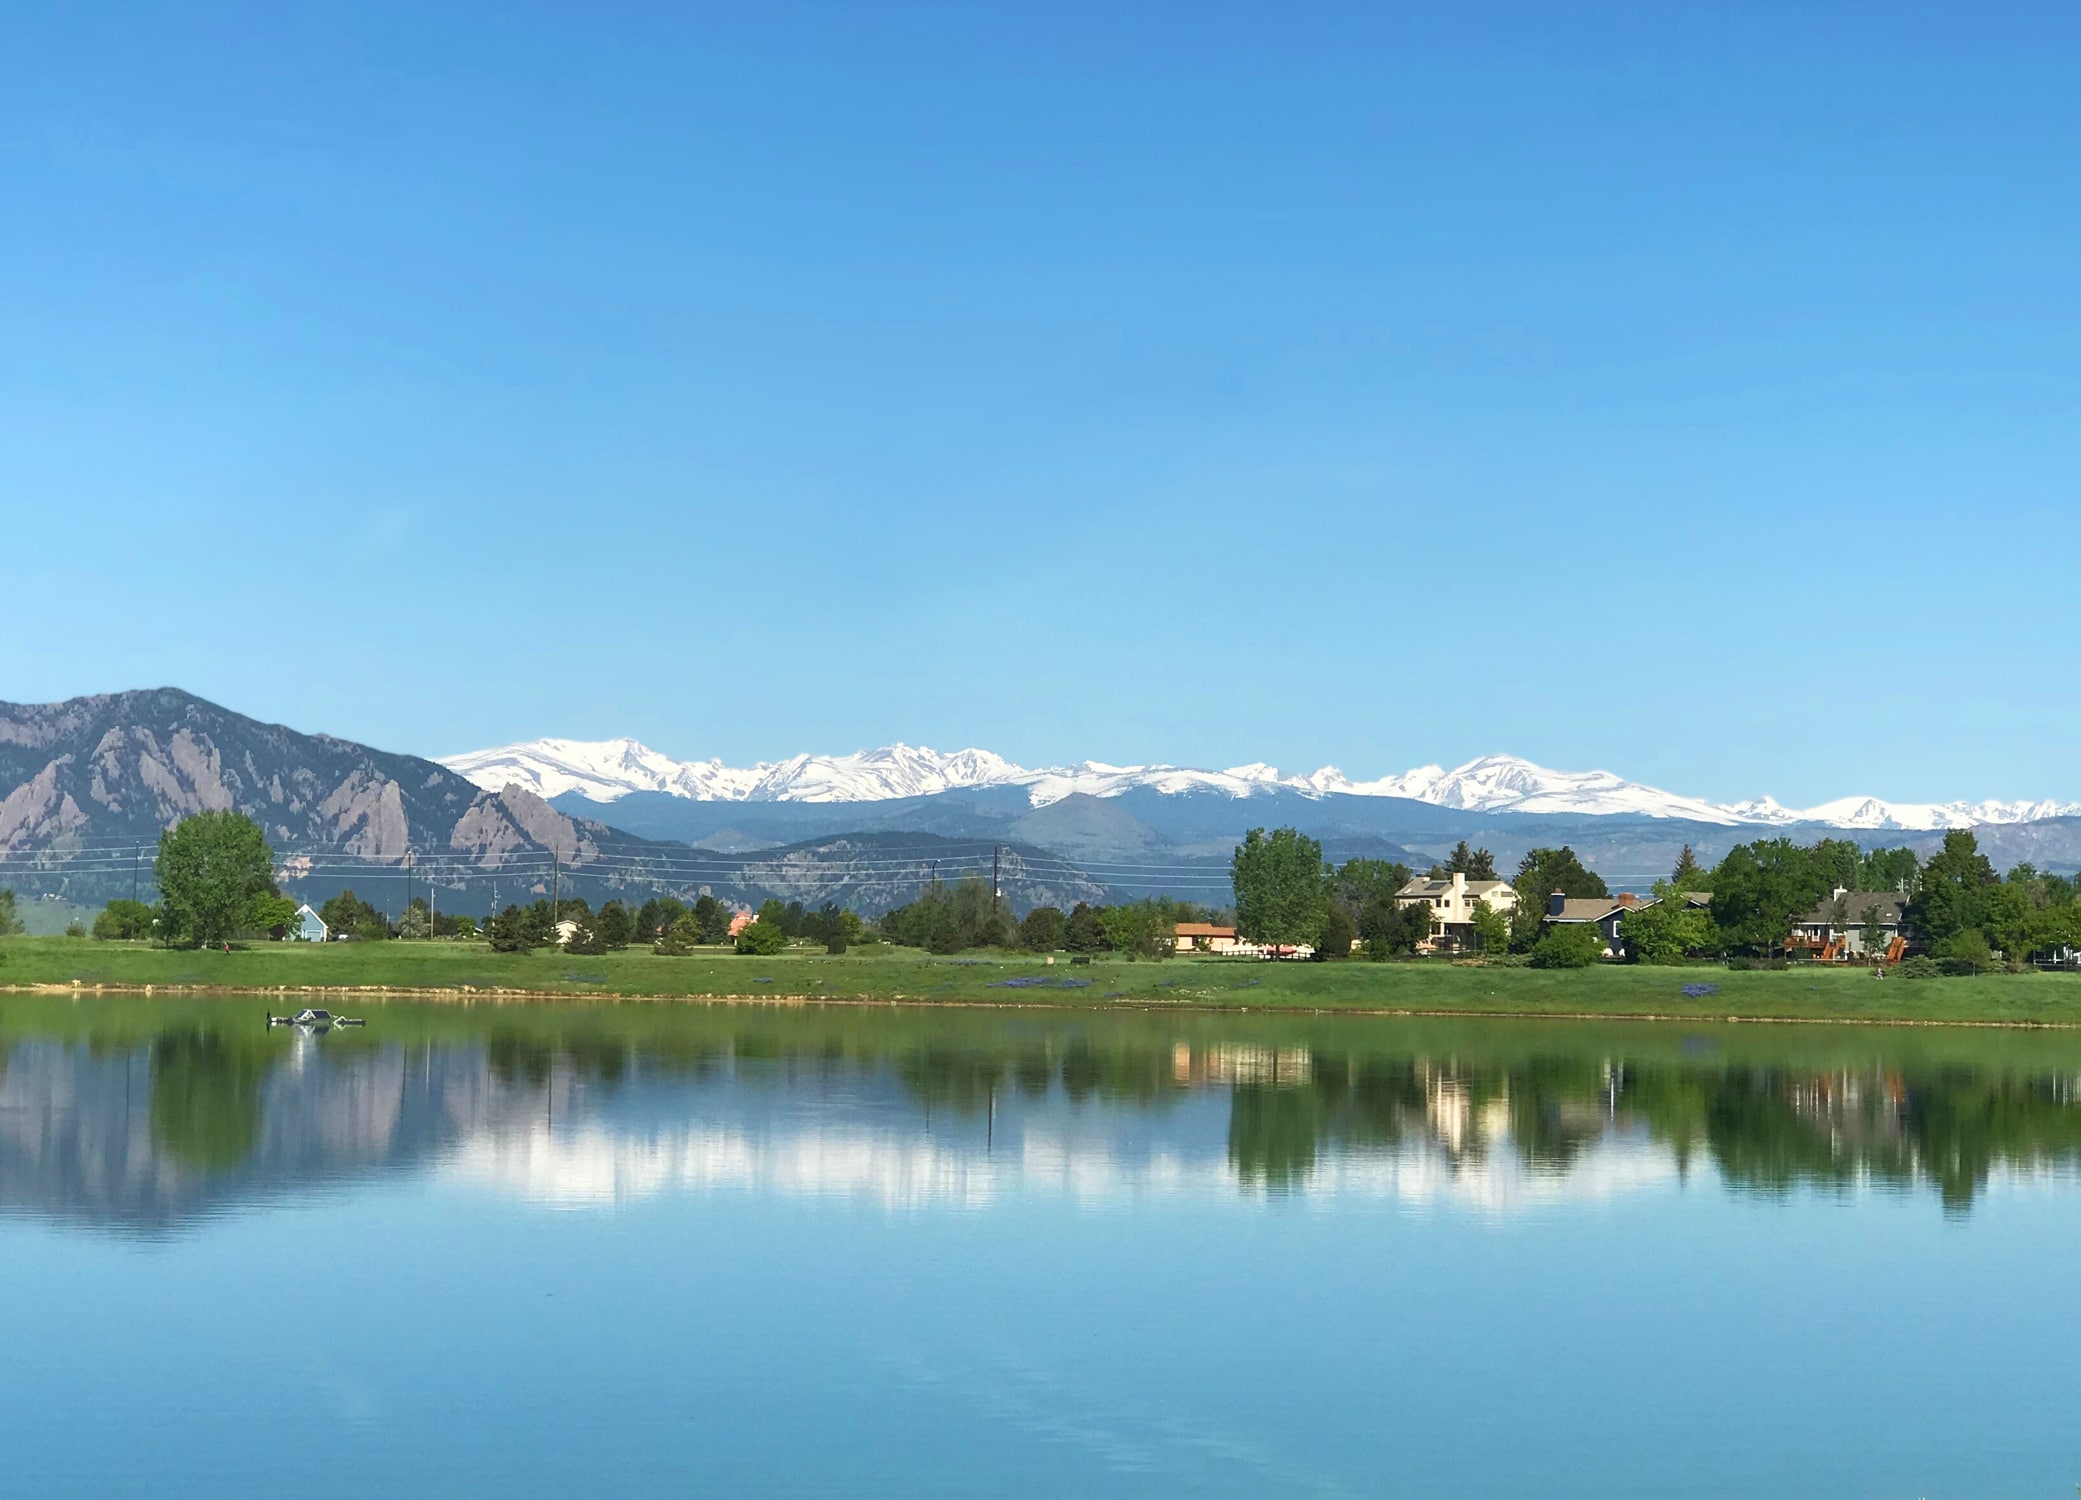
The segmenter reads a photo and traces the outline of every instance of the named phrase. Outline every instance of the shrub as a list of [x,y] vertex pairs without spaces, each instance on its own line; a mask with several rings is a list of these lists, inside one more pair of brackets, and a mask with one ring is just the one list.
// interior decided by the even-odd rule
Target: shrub
[[91,936],[105,940],[134,940],[150,937],[153,913],[151,907],[140,902],[119,898],[113,901],[94,919]]
[[702,926],[700,918],[690,913],[683,913],[664,927],[653,946],[653,953],[662,956],[688,956],[702,939]]
[[76,918],[68,924],[64,934],[68,938],[84,939],[87,935],[86,927]]
[[1020,940],[1027,949],[1037,952],[1051,952],[1062,947],[1066,938],[1067,918],[1060,909],[1050,906],[1039,906],[1030,911],[1020,923]]
[[540,945],[539,935],[525,912],[517,906],[509,905],[505,910],[490,920],[487,930],[489,944],[494,952],[527,952]]
[[1944,971],[1938,961],[1926,955],[1917,955],[1903,960],[1892,971],[1894,977],[1917,980],[1938,978]]
[[1601,927],[1588,923],[1553,924],[1530,952],[1531,967],[1546,969],[1577,969],[1591,967],[1603,958],[1606,944]]
[[741,955],[770,956],[782,953],[787,940],[782,924],[762,917],[748,924],[740,930],[736,940],[736,951]]
[[1967,976],[1987,972],[1993,965],[1994,961],[1991,947],[1985,935],[1976,929],[1966,928],[1947,939],[1934,951],[1945,975]]
[[1790,968],[1790,962],[1782,957],[1767,957],[1735,956],[1727,959],[1726,966],[1733,971],[1781,971]]
[[834,935],[826,939],[826,953],[833,955],[841,955],[846,953],[848,949],[848,941],[843,935]]

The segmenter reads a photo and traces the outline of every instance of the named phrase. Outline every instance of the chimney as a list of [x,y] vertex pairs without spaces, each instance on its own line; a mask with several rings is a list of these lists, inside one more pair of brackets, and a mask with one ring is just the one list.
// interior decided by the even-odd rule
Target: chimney
[[1565,893],[1559,890],[1555,890],[1550,895],[1547,915],[1557,917],[1562,913],[1566,899]]

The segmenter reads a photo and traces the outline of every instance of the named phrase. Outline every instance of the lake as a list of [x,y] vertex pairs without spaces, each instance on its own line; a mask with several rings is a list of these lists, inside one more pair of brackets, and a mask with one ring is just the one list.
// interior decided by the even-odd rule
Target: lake
[[677,1005],[362,1005],[366,1028],[311,1035],[264,1027],[258,1001],[69,999],[0,997],[0,1287],[9,1356],[0,1368],[4,1495],[529,1496],[595,1495],[2073,1496],[2081,1471],[2075,1368],[2081,1348],[2081,1036],[2043,1032]]

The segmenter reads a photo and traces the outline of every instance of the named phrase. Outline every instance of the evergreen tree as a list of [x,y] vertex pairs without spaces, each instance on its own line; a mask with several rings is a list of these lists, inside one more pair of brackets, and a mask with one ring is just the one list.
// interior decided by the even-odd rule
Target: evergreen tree
[[1492,854],[1488,849],[1471,849],[1466,840],[1461,839],[1443,867],[1445,879],[1456,873],[1470,880],[1495,880],[1497,876]]
[[1703,873],[1690,846],[1687,842],[1682,848],[1673,870],[1669,884],[1670,891],[1680,893],[1699,888],[1703,881]]

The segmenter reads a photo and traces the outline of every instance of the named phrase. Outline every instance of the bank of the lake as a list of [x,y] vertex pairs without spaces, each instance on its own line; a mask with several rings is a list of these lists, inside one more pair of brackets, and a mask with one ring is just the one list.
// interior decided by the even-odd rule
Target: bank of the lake
[[[16,937],[0,941],[0,987],[225,992],[381,991],[433,995],[613,996],[640,999],[790,998],[824,1001],[1392,1012],[2081,1026],[2081,975],[2028,974],[1922,980],[1876,979],[1863,970],[1813,966],[1777,971],[1736,971],[1714,965],[1667,968],[1607,965],[1577,972],[1426,962],[1279,963],[1195,957],[1143,963],[1103,955],[1087,964],[1022,955],[935,957],[903,949],[837,956],[805,952],[753,958],[719,950],[668,959],[641,949],[586,957],[555,952],[504,954],[467,942],[252,946],[225,953],[77,939]],[[1686,994],[1686,987],[1713,986],[1709,994]]]

